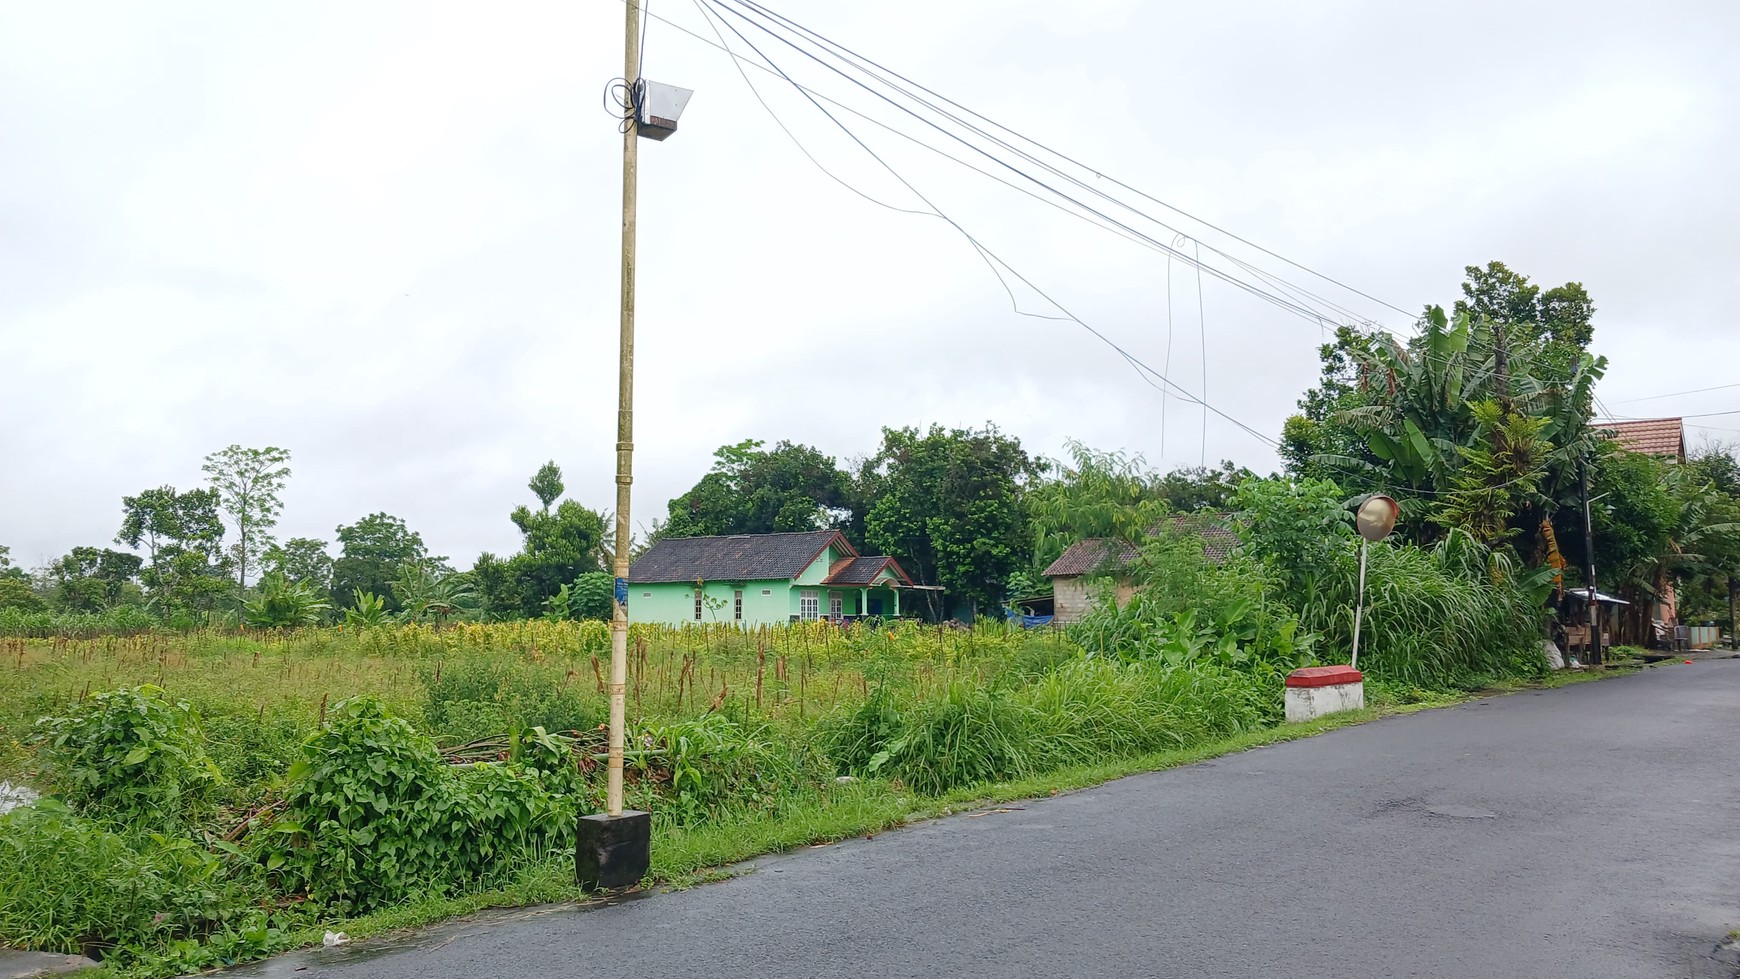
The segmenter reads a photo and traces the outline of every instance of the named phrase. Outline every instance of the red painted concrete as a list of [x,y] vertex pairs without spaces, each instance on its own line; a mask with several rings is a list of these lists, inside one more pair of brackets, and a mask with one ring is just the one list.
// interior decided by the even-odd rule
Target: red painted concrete
[[1363,674],[1355,668],[1348,666],[1325,666],[1295,670],[1287,676],[1285,683],[1286,687],[1319,687],[1359,682],[1363,680]]

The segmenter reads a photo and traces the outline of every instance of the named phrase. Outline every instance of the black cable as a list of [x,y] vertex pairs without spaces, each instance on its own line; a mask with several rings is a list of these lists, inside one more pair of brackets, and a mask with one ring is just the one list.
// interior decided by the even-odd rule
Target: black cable
[[[1073,197],[974,144],[856,79],[760,23],[729,6],[722,9],[741,20],[868,92],[899,110],[1023,178],[1081,209],[1146,240],[1162,250],[1169,247],[1148,235]],[[1265,292],[1216,268],[1206,267],[1205,271],[1226,283],[1311,321],[1320,320],[1319,314],[1298,304],[1290,299]],[[1135,213],[1140,212],[1080,182],[1007,144],[978,130],[974,130],[1034,162],[1087,189],[1092,193],[1116,202]],[[1167,230],[1178,231],[1150,216],[1142,215]],[[1175,257],[1190,264],[1190,257],[1178,252]],[[770,59],[758,48],[754,48],[764,61]],[[733,28],[746,43],[750,42]],[[722,0],[728,4],[732,0]]]
[[[721,17],[720,21],[781,77],[804,94],[814,107],[821,112],[865,152],[926,205],[935,216],[947,223],[968,240],[987,262],[999,265],[1075,323],[1109,346],[1142,375],[1143,372],[1178,391],[1181,396],[1214,412],[1261,441],[1273,446],[1278,444],[1275,440],[1188,393],[1185,389],[1145,364],[1109,338],[1076,316],[976,239],[957,222],[950,218],[818,101],[799,85],[764,52],[737,29]],[[719,12],[710,0],[695,0],[717,16]],[[1164,391],[1151,380],[1144,379],[1149,385]],[[1023,312],[1017,308],[1016,313],[1032,316],[1037,315]]]
[[737,0],[742,3],[851,58],[856,59],[892,76],[1037,148],[1186,218],[1356,295],[1377,303],[1405,316],[1413,317],[1411,312],[1310,268],[1105,174],[1065,154],[946,97],[911,79],[762,5],[754,0]]
[[1615,402],[1622,404],[1684,396],[1740,387],[1740,383],[1732,383],[1685,391],[1673,392],[1638,398],[1626,399]]

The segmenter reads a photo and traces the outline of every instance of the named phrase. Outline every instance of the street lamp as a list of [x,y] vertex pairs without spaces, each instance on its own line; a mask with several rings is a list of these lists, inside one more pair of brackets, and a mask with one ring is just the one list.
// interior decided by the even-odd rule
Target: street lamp
[[1383,540],[1392,532],[1399,515],[1399,506],[1394,499],[1384,495],[1373,495],[1361,504],[1356,513],[1355,527],[1361,538],[1357,597],[1350,666],[1357,668],[1367,562],[1367,551],[1369,543]]
[[662,141],[676,130],[678,119],[693,92],[639,78],[641,0],[626,0],[625,69],[627,116],[624,124],[618,434],[616,470],[617,493],[615,513],[614,596],[611,630],[607,812],[579,817],[577,829],[576,872],[578,883],[587,888],[618,888],[640,882],[650,865],[650,813],[623,810],[628,579],[632,537],[630,526],[630,490],[632,482],[632,411],[638,139],[643,136]]

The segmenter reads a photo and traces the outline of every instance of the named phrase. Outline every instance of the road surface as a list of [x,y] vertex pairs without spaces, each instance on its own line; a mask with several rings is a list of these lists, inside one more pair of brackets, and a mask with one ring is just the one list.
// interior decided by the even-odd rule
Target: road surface
[[1125,976],[1374,979],[1414,976],[1528,979],[1736,975],[1709,955],[1740,918],[1740,660],[1664,665],[1631,676],[1398,717],[1025,805],[1021,810],[953,818],[761,862],[756,872],[730,881],[589,911],[567,911],[434,933],[402,949],[318,951],[245,970],[256,975],[337,976],[353,979],[479,979],[492,976],[769,977]]

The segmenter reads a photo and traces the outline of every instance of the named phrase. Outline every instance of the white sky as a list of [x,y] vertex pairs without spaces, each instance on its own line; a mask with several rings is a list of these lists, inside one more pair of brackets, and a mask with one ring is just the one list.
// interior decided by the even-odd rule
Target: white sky
[[[0,0],[0,539],[27,566],[115,534],[122,496],[159,484],[198,485],[202,456],[232,442],[290,447],[295,457],[280,536],[320,536],[377,509],[400,515],[457,564],[519,544],[507,515],[544,459],[563,465],[570,495],[595,508],[612,504],[621,139],[599,93],[623,69],[621,0],[540,3],[54,4]],[[1739,6],[1727,2],[1402,4],[1353,0],[1212,4],[782,0],[779,11],[1129,184],[1409,310],[1454,300],[1462,266],[1499,258],[1546,286],[1582,280],[1598,304],[1595,347],[1614,361],[1600,395],[1617,413],[1658,415],[1740,408],[1740,389],[1626,405],[1624,400],[1739,380],[1740,334],[1731,324],[1740,208]],[[645,76],[697,90],[672,140],[642,143],[635,521],[643,524],[703,473],[716,446],[748,437],[810,442],[843,460],[873,450],[882,425],[998,423],[1038,454],[1058,455],[1066,437],[1139,452],[1164,468],[1226,458],[1266,472],[1273,453],[1229,424],[1173,401],[1162,441],[1160,396],[1080,326],[1021,317],[971,247],[942,221],[878,209],[826,177],[779,131],[722,54],[653,20]],[[1167,363],[1166,260],[846,118],[913,183],[1036,284],[1156,368]],[[1208,401],[1271,436],[1317,373],[1318,327],[1209,280],[1198,323],[1194,277],[1174,264],[1172,376],[1199,391],[1207,336]],[[920,205],[779,81],[751,72],[780,117],[842,178],[903,208]],[[763,46],[800,79],[867,111],[879,104],[791,52]],[[651,12],[706,34],[694,4],[657,0]],[[1740,438],[1736,415],[1709,419],[1692,437]]]

